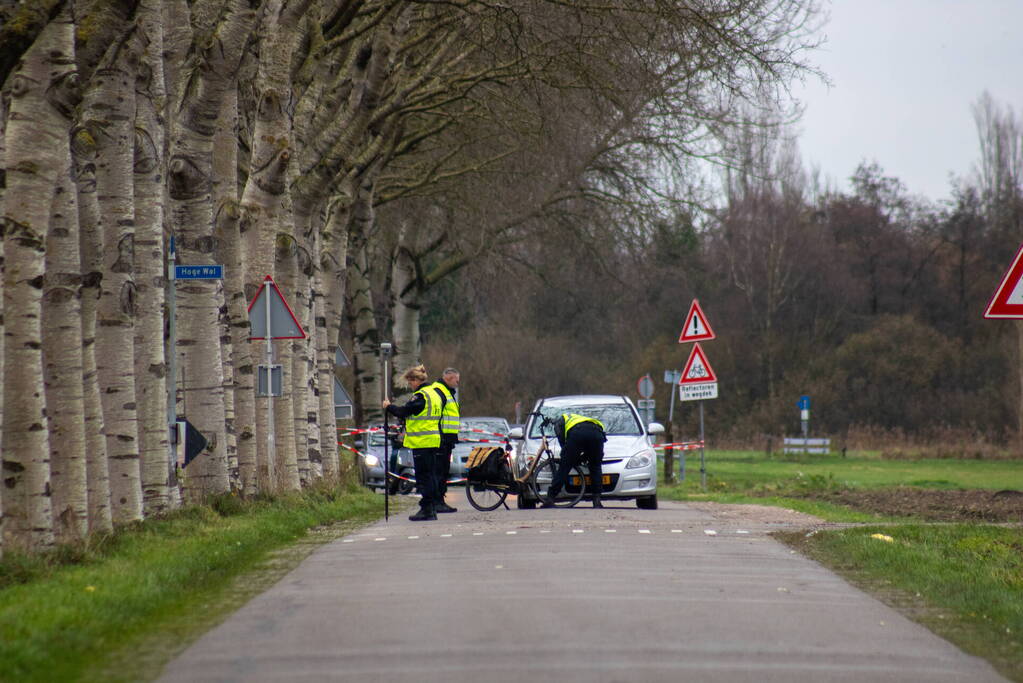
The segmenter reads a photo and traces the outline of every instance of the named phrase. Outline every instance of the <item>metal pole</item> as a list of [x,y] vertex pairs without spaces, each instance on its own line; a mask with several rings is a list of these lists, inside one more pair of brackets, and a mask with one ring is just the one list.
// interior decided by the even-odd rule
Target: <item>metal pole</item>
[[[272,339],[273,335],[271,316],[270,287],[270,280],[264,282],[265,311],[266,327],[265,345],[267,376],[267,417],[268,421],[267,432],[267,447],[268,469],[276,474],[275,435],[272,379],[273,349]],[[283,375],[282,377],[282,390],[283,388]]]
[[[384,409],[383,423],[384,427],[384,484],[385,506],[385,521],[389,520],[389,480],[390,476],[389,463],[389,436],[388,411]],[[380,347],[381,377],[381,393],[383,400],[387,400],[389,395],[388,384],[388,359],[391,349],[391,344],[387,342],[381,342]]]
[[167,283],[165,296],[168,315],[168,339],[165,354],[167,365],[167,420],[169,429],[174,429],[175,439],[169,445],[169,452],[170,458],[169,467],[170,481],[176,484],[177,449],[184,446],[179,443],[181,435],[177,429],[177,414],[176,405],[177,383],[176,342],[176,277],[175,266],[176,256],[175,239],[172,234],[169,241],[169,248],[167,256]]
[[704,435],[704,409],[703,405],[704,401],[700,400],[699,403],[699,428],[700,450],[701,489],[706,490],[706,477],[705,458]]

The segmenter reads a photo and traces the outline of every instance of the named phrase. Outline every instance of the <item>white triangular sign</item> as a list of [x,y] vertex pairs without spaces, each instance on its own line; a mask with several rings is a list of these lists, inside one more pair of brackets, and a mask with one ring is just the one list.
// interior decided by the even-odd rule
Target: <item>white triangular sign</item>
[[265,339],[269,336],[272,339],[304,339],[306,335],[300,324],[272,278],[268,275],[260,289],[249,305],[248,310],[251,327],[250,340]]
[[714,339],[716,336],[708,323],[705,315],[699,305],[698,300],[694,299],[691,305],[678,341],[683,343]]
[[706,357],[700,345],[697,342],[693,347],[688,360],[683,370],[681,378],[679,382],[680,385],[701,383],[716,382],[717,378]]

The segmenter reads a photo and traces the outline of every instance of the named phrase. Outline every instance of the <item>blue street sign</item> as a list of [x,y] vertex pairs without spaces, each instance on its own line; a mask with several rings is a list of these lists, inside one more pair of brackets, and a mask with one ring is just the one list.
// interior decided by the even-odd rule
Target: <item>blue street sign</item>
[[216,280],[223,279],[223,265],[177,265],[174,267],[175,279],[212,279]]
[[810,396],[806,395],[800,396],[797,406],[801,411],[810,409]]

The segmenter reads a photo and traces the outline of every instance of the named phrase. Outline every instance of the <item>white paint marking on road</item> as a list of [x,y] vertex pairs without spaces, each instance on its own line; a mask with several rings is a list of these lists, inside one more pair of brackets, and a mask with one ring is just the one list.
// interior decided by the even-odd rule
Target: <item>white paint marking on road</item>
[[709,536],[713,536],[717,535],[717,531],[710,529],[706,529],[705,528],[704,533]]
[[616,533],[617,530],[615,529],[604,529],[605,533]]
[[573,528],[572,533],[576,533],[579,534],[584,533],[584,530],[580,529],[574,529]]
[[373,541],[383,541],[387,540],[386,537],[378,537],[373,539],[375,540]]
[[637,533],[644,534],[651,534],[651,531],[647,529],[641,529],[637,531],[639,532]]
[[503,565],[495,565],[495,569],[503,569]]
[[440,537],[444,538],[448,538],[452,537],[452,534],[448,533],[449,534],[441,534]]
[[682,530],[680,529],[673,529],[672,528],[671,533],[682,533]]
[[473,532],[473,535],[476,536],[480,536],[484,535],[484,532]]
[[748,534],[751,533],[747,530],[737,530],[736,533],[739,534]]
[[354,539],[345,539],[341,542],[346,543],[353,543],[355,542]]
[[517,531],[511,530],[513,531],[506,531],[506,535],[513,535],[517,534]]
[[540,530],[540,532],[541,534],[550,533],[550,530],[543,529],[545,530]]
[[412,540],[418,539],[421,538],[417,535],[412,535],[407,537],[409,538],[407,539]]

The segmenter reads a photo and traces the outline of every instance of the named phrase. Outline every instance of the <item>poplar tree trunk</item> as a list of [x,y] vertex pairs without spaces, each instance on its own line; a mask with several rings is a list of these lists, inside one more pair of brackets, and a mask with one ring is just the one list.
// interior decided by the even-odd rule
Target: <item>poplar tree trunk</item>
[[[279,488],[289,491],[297,491],[302,487],[297,457],[294,415],[294,389],[289,376],[293,365],[293,353],[291,340],[281,340],[275,343],[276,362],[280,364],[285,375],[282,379],[283,395],[274,400],[274,425],[276,437],[276,464]],[[277,284],[286,301],[294,300],[296,262],[296,258],[293,242],[287,235],[279,235],[276,260]]]
[[[351,301],[349,313],[354,333],[354,368],[363,422],[367,424],[382,419],[381,394],[379,371],[379,334],[375,320],[368,248],[368,232],[373,220],[373,187],[370,181],[359,188],[353,210],[351,254],[352,258],[348,272]],[[408,367],[395,365],[395,372],[400,373]]]
[[9,84],[11,101],[5,139],[6,192],[4,206],[4,300],[5,324],[2,452],[4,529],[9,544],[34,550],[45,548],[53,544],[48,427],[44,392],[41,318],[46,239],[53,199],[59,177],[67,172],[67,119],[47,97],[47,90],[61,87],[60,80],[73,71],[73,55],[67,52],[67,41],[63,38],[71,28],[70,12],[66,11],[47,25],[23,57]]
[[[88,533],[88,508],[84,410],[81,310],[81,266],[79,250],[77,195],[71,176],[71,159],[68,138],[63,138],[66,173],[58,181],[47,242],[43,298],[43,356],[45,363],[46,402],[49,418],[51,483],[54,532],[59,541],[83,539]],[[69,48],[73,50],[70,31],[64,37]]]
[[399,240],[392,265],[392,290],[394,298],[394,362],[396,368],[406,368],[418,363],[421,356],[420,317],[422,288],[420,279],[417,274],[415,259],[409,247],[406,243],[407,237],[405,225],[399,234]]
[[102,402],[95,354],[96,323],[102,273],[102,245],[99,226],[99,212],[96,186],[95,139],[83,126],[75,131],[72,138],[78,200],[78,216],[82,281],[81,300],[84,424],[87,459],[86,463],[89,533],[112,531],[112,519],[110,503],[109,466],[103,424]]
[[94,73],[85,102],[85,124],[96,143],[96,172],[103,259],[101,290],[97,311],[96,358],[102,401],[109,467],[112,517],[115,523],[128,523],[142,518],[142,498],[138,434],[137,401],[134,382],[134,329],[137,299],[134,277],[134,217],[133,159],[137,55],[133,53],[133,34],[127,34],[110,47]]
[[[216,124],[226,90],[233,85],[243,49],[252,29],[256,14],[249,3],[242,0],[226,0],[220,22],[211,34],[209,46],[193,46],[192,51],[201,51],[198,68],[188,81],[188,88],[183,91],[181,108],[173,134],[169,163],[170,225],[179,239],[181,259],[187,265],[212,265],[215,242],[213,234],[212,158]],[[193,499],[228,492],[229,484],[225,447],[226,438],[223,367],[220,350],[220,313],[224,291],[219,281],[193,280],[186,285],[178,284],[179,340],[183,367],[187,369],[186,404],[189,419],[208,441],[207,449],[190,465],[187,479]]]
[[165,176],[163,113],[166,102],[166,89],[163,67],[163,29],[159,0],[142,0],[139,10],[139,27],[144,41],[141,67],[136,88],[136,139],[134,159],[134,185],[136,220],[135,263],[138,311],[135,332],[135,381],[138,410],[143,506],[146,516],[163,513],[171,507],[171,469],[173,465],[170,451],[167,398],[167,367],[164,344],[165,262],[163,233]]

